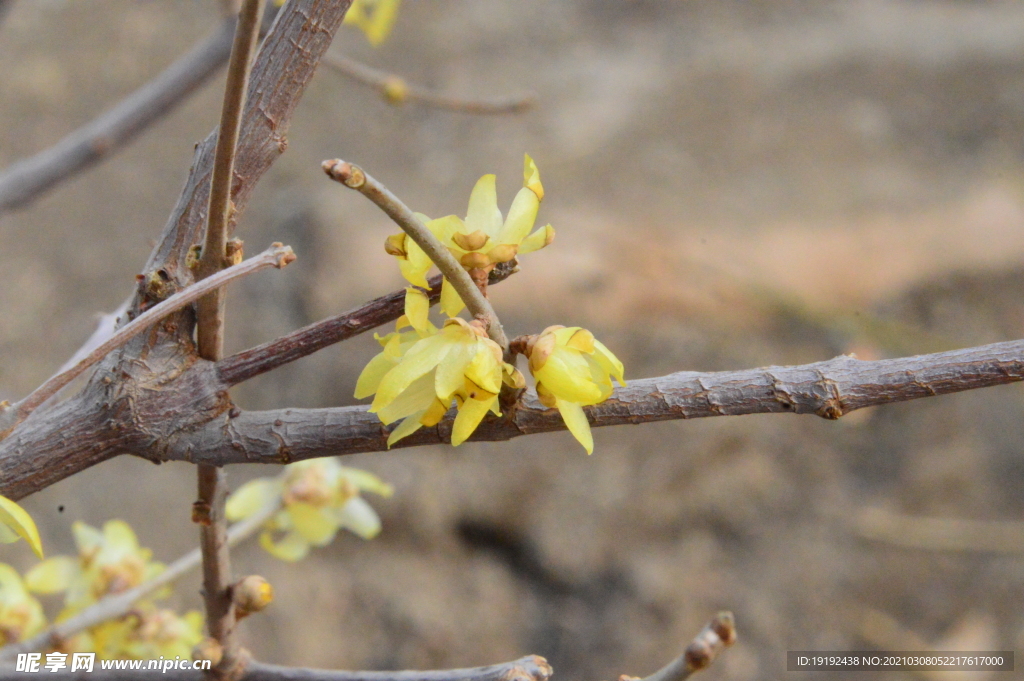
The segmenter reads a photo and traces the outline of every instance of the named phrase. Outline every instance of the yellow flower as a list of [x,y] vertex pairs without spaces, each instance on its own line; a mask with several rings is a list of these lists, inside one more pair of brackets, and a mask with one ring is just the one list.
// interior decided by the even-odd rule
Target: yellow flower
[[498,395],[503,381],[514,384],[518,373],[512,366],[503,363],[501,347],[488,338],[481,327],[458,318],[446,320],[442,329],[431,333],[411,344],[403,343],[401,334],[391,334],[386,340],[385,350],[372,360],[364,369],[357,383],[356,398],[375,395],[370,411],[377,414],[385,425],[404,419],[391,433],[388,440],[389,446],[424,426],[435,426],[443,417],[454,399],[459,410],[453,426],[452,444],[457,446],[469,437],[489,410],[499,416]]
[[537,382],[536,387],[539,399],[544,406],[557,408],[571,433],[585,448],[589,455],[593,450],[593,440],[588,421],[582,407],[605,401],[613,391],[612,376],[624,387],[623,364],[588,331],[579,327],[555,326],[549,327],[529,342],[527,348],[530,370]]
[[[343,466],[334,459],[321,458],[290,464],[280,478],[261,478],[246,483],[228,499],[226,513],[228,519],[234,521],[251,516],[275,497],[280,497],[284,508],[268,522],[260,539],[261,546],[277,558],[293,562],[302,559],[312,546],[324,546],[332,540],[339,529],[344,528],[366,539],[376,536],[381,530],[380,520],[372,508],[359,494],[363,490],[390,497],[393,488],[369,472]],[[275,540],[275,534],[283,534],[282,538]]]
[[[495,176],[491,174],[481,177],[472,191],[465,221],[453,215],[430,221],[427,226],[449,250],[459,263],[468,270],[479,269],[488,272],[496,265],[511,260],[518,255],[538,250],[553,242],[555,231],[549,224],[531,233],[544,192],[536,165],[529,155],[525,155],[523,187],[517,194],[504,220],[497,204]],[[441,307],[451,317],[463,309],[463,302],[446,280],[442,290]]]
[[[471,194],[466,220],[453,215],[431,220],[423,214],[415,214],[466,269],[480,269],[487,273],[498,263],[506,262],[519,255],[539,250],[554,241],[555,230],[549,225],[531,232],[544,192],[536,165],[527,154],[524,161],[524,185],[516,196],[504,221],[498,208],[494,175],[485,175],[478,181]],[[403,232],[389,236],[385,244],[386,252],[396,257],[403,275],[414,286],[427,288],[426,274],[432,268],[432,263],[424,251]],[[441,309],[452,318],[463,309],[464,304],[446,278],[442,286]]]
[[362,30],[371,44],[375,46],[383,42],[392,30],[401,0],[354,0],[345,16],[344,23],[354,24]]
[[173,659],[177,657],[190,659],[193,647],[203,639],[203,615],[197,611],[190,611],[181,617],[171,610],[158,608],[150,602],[145,601],[136,605],[131,613],[121,618],[104,622],[64,642],[60,649],[64,652],[96,652],[100,659]]
[[19,574],[9,565],[0,563],[0,647],[32,637],[46,626],[46,620],[40,603],[29,592]]
[[6,497],[0,496],[0,543],[11,543],[23,538],[41,560],[43,556],[41,541],[35,523],[29,514],[19,505]]
[[26,583],[29,589],[38,593],[52,593],[65,591],[65,614],[79,611],[107,595],[123,592],[153,578],[165,569],[162,563],[151,561],[152,551],[140,547],[135,534],[128,524],[117,519],[106,522],[102,531],[81,522],[74,523],[72,529],[79,552],[78,558],[59,556],[43,561],[26,573]]

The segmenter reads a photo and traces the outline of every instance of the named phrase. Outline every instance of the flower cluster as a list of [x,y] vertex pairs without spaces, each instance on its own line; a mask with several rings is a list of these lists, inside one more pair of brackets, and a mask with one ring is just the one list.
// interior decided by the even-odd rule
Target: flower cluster
[[253,515],[271,503],[279,503],[283,506],[266,524],[260,538],[261,546],[277,558],[288,561],[298,561],[307,555],[311,546],[324,546],[331,542],[340,529],[346,529],[366,539],[376,536],[382,527],[375,510],[359,495],[363,490],[387,497],[392,494],[392,488],[369,472],[343,466],[335,459],[321,458],[289,464],[282,476],[275,478],[260,478],[246,483],[228,498],[226,513],[229,520],[237,521]]
[[[367,364],[357,382],[355,398],[375,397],[369,411],[377,414],[385,425],[401,421],[389,434],[388,447],[424,427],[438,425],[454,401],[457,411],[452,427],[451,444],[458,446],[474,432],[488,412],[501,416],[498,398],[503,384],[516,391],[525,387],[525,379],[514,366],[503,361],[503,349],[487,336],[481,321],[467,322],[457,317],[465,305],[445,277],[440,295],[441,309],[449,318],[439,330],[430,322],[426,275],[433,264],[421,247],[405,232],[388,237],[384,250],[396,258],[403,276],[413,285],[406,292],[405,313],[394,332],[378,339],[384,349]],[[485,293],[488,273],[497,265],[551,244],[555,231],[550,225],[533,230],[544,191],[535,162],[525,155],[523,184],[505,217],[497,207],[495,175],[484,175],[473,188],[465,220],[454,215],[432,220],[420,214],[416,215]],[[552,326],[522,342],[542,405],[557,409],[572,434],[590,454],[593,450],[593,439],[584,408],[608,400],[613,391],[612,378],[624,385],[623,364],[588,331],[579,327]]]
[[[87,608],[106,596],[124,592],[154,578],[165,568],[162,564],[151,560],[152,552],[139,546],[135,533],[127,523],[112,519],[100,530],[78,521],[72,527],[79,553],[77,557],[57,556],[41,562],[25,574],[25,590],[41,594],[64,593],[64,608],[57,620],[63,620]],[[202,614],[195,610],[181,616],[170,610],[158,608],[150,599],[136,604],[131,613],[120,618],[104,622],[62,642],[62,651],[93,651],[105,659],[140,659],[177,656],[188,657],[192,648],[202,637]],[[170,594],[168,587],[153,594],[152,598],[160,598]]]

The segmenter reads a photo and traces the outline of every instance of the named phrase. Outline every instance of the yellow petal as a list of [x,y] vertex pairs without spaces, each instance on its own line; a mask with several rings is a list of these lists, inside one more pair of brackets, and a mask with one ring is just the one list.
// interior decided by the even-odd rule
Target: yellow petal
[[548,359],[544,366],[534,372],[535,379],[544,384],[547,389],[559,398],[583,405],[594,404],[602,400],[601,390],[591,379],[590,369],[586,359],[576,352],[559,348]]
[[594,349],[594,359],[600,364],[603,369],[616,378],[620,385],[625,386],[624,375],[624,367],[621,361],[602,343],[596,339],[593,341]]
[[25,575],[24,581],[27,589],[34,592],[44,594],[50,594],[66,590],[75,576],[79,573],[80,560],[67,556],[57,556],[41,562],[29,570]]
[[400,363],[391,369],[383,378],[380,383],[370,411],[378,412],[392,402],[413,383],[434,369],[445,357],[451,346],[443,335],[436,335],[419,341],[408,350]]
[[362,497],[353,497],[339,510],[338,519],[343,527],[364,539],[371,539],[381,532],[381,522],[376,512]]
[[[405,245],[407,256],[406,261],[409,267],[402,270],[403,274],[416,286],[420,286],[424,288],[428,287],[425,276],[431,268],[433,264],[429,257],[421,247],[412,239],[408,238]],[[400,261],[400,267],[403,261]]]
[[466,370],[474,358],[477,347],[476,342],[469,340],[454,343],[443,361],[439,364],[435,377],[435,391],[438,398],[446,403],[450,403],[451,396],[463,386]]
[[526,382],[522,373],[512,365],[507,363],[503,363],[502,376],[503,383],[515,389],[524,389],[526,386]]
[[572,434],[586,450],[588,454],[592,454],[593,450],[593,439],[589,423],[581,405],[561,399],[556,399],[556,405],[567,427]]
[[447,246],[453,245],[453,236],[458,233],[465,233],[467,229],[462,219],[454,215],[450,215],[444,217],[435,219],[426,223],[427,228],[444,244]]
[[296,532],[289,532],[280,541],[275,542],[270,532],[263,532],[260,538],[260,545],[270,554],[279,559],[290,562],[296,562],[307,556],[309,549],[309,543],[300,535]]
[[450,404],[450,398],[447,402],[439,399],[435,399],[434,403],[428,408],[418,420],[423,426],[432,427],[441,421],[447,412]]
[[533,226],[536,218],[540,203],[535,193],[528,188],[524,187],[517,194],[509,210],[506,220],[497,237],[497,243],[502,244],[513,244],[518,245],[526,238]]
[[490,236],[495,236],[501,228],[502,222],[501,213],[497,206],[495,175],[489,174],[480,178],[471,193],[467,216],[465,220],[465,232],[471,233],[479,230]]
[[477,350],[465,370],[465,376],[485,390],[492,393],[498,393],[501,387],[502,379],[502,364],[499,346],[499,353],[497,358],[489,346],[494,342],[481,339],[477,346]]
[[460,407],[454,423],[451,442],[453,446],[458,446],[471,436],[491,407],[492,402],[496,400],[496,396],[486,400],[466,399]]
[[524,187],[528,188],[536,194],[538,201],[544,200],[544,191],[540,180],[539,171],[533,159],[526,153],[524,156]]
[[397,442],[419,430],[424,425],[421,421],[422,416],[426,413],[426,409],[407,416],[389,435],[387,442],[388,449]]
[[422,290],[414,287],[406,287],[405,304],[405,313],[412,327],[418,331],[423,331],[427,329],[430,304],[428,295]]
[[405,232],[400,233],[388,236],[385,242],[385,252],[396,257],[403,258],[407,257],[406,245],[407,236]]
[[251,516],[263,508],[275,498],[280,496],[282,489],[280,481],[268,478],[258,478],[244,484],[230,495],[226,504],[226,518],[231,521],[237,521]]
[[11,529],[21,538],[25,539],[35,554],[41,559],[43,554],[39,533],[31,516],[19,505],[6,497],[0,496],[0,523]]
[[382,43],[391,32],[397,16],[400,0],[380,0],[375,5],[371,16],[367,19],[357,22],[357,24],[363,31],[371,45],[376,46]]
[[452,284],[451,284],[446,277],[443,281],[440,303],[441,308],[444,313],[450,317],[454,317],[466,307],[461,298]]
[[300,502],[288,505],[287,511],[290,516],[294,530],[302,536],[306,541],[315,546],[324,546],[332,540],[338,529],[338,523],[329,513],[325,513],[322,509],[310,504]]
[[378,416],[385,425],[414,414],[423,412],[431,406],[436,397],[434,390],[434,377],[433,373],[427,373],[412,384],[395,399],[377,412]]
[[518,250],[518,254],[525,254],[539,250],[552,243],[555,237],[555,230],[550,224],[538,229],[522,241]]
[[100,549],[104,541],[103,533],[99,530],[81,521],[77,521],[72,524],[72,532],[80,554],[84,556],[90,556]]
[[105,548],[109,547],[118,549],[125,553],[138,551],[139,547],[136,535],[128,523],[117,519],[108,521],[104,524],[103,531],[104,539],[106,544]]
[[386,497],[390,497],[393,493],[393,488],[390,484],[386,483],[376,475],[368,471],[361,469],[341,466],[340,476],[352,484],[361,491],[368,491]]
[[538,398],[542,405],[548,408],[556,408],[556,397],[545,387],[543,383],[538,382],[536,385],[536,389]]
[[380,353],[371,359],[362,371],[358,379],[354,395],[356,399],[362,399],[368,397],[376,392],[381,381],[386,374],[396,365],[396,361],[389,357],[384,353]]

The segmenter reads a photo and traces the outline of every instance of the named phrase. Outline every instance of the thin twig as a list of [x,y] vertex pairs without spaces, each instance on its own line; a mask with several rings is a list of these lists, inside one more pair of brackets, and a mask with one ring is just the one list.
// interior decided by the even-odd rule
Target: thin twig
[[[256,662],[251,662],[239,681],[548,681],[551,675],[551,668],[543,658],[536,656],[529,656],[507,663],[474,668],[428,671],[343,671],[286,667]],[[97,665],[95,671],[70,673],[64,669],[55,673],[47,672],[43,678],[67,681],[136,681],[141,676],[138,671],[103,670]],[[203,681],[207,678],[202,671],[172,669],[159,674],[159,678],[169,681]],[[23,681],[25,674],[9,668],[0,669],[0,681]]]
[[982,521],[946,518],[918,517],[898,514],[879,509],[866,509],[854,517],[852,522],[854,531],[863,538],[903,547],[939,551],[969,551],[1005,554],[1024,554],[1024,523],[1017,521]]
[[[130,612],[135,603],[167,584],[171,583],[200,565],[202,558],[201,550],[197,548],[167,565],[163,571],[151,580],[125,592],[110,595],[69,618],[58,623],[29,639],[0,648],[0,661],[11,661],[19,653],[43,650],[57,646],[60,642],[101,623],[121,617]],[[232,525],[227,531],[227,543],[229,547],[234,547],[257,532],[281,507],[281,499],[277,498],[253,515]]]
[[[320,350],[398,319],[404,312],[405,289],[401,289],[368,302],[353,310],[311,324],[276,339],[225,358],[217,363],[217,372],[222,382],[227,386],[232,386],[314,353]],[[497,265],[489,274],[489,283],[494,285],[519,270],[514,261]],[[440,300],[442,278],[439,274],[429,280],[427,293],[431,306]]]
[[372,201],[380,208],[419,245],[455,289],[473,316],[486,324],[488,334],[504,351],[508,351],[508,340],[493,308],[474,283],[471,277],[448,250],[423,224],[412,211],[381,183],[357,166],[338,159],[324,161],[322,167],[329,177],[361,193]]
[[214,34],[200,43],[155,78],[138,89],[112,109],[68,135],[55,145],[28,158],[16,162],[0,173],[0,213],[22,206],[123,146],[154,122],[172,111],[221,67],[229,55],[235,23],[233,18],[224,22]]
[[326,54],[322,62],[336,71],[379,91],[388,102],[397,105],[414,102],[437,108],[466,113],[485,115],[522,113],[533,107],[536,101],[534,94],[529,94],[488,99],[469,99],[449,96],[438,93],[424,87],[409,83],[397,75],[379,70],[342,55]]
[[736,639],[736,632],[732,612],[721,612],[708,623],[689,645],[683,654],[655,673],[646,677],[641,681],[685,681],[694,673],[710,666],[725,647],[732,645]]
[[[201,281],[230,266],[226,249],[232,214],[231,200],[235,161],[252,60],[258,39],[263,0],[243,0],[230,56],[213,167],[208,207],[208,220],[197,275]],[[232,578],[225,506],[228,493],[226,471],[222,468],[201,464],[197,467],[198,497],[194,507],[193,519],[199,523],[203,570],[203,594],[209,635],[220,644],[223,654],[214,674],[215,678],[236,679],[246,661],[241,655],[234,631],[236,620],[231,591]],[[201,358],[212,361],[222,360],[225,304],[224,289],[219,289],[198,300],[196,326],[198,353]]]
[[54,376],[21,401],[0,412],[0,436],[5,435],[54,394],[108,354],[160,320],[192,303],[209,292],[257,271],[271,267],[282,268],[295,259],[292,248],[276,243],[264,252],[183,290],[152,307],[131,322],[120,329],[107,340],[70,369]]
[[[231,196],[237,145],[252,59],[258,37],[263,0],[245,0],[240,13],[229,62],[212,175],[208,207],[208,221],[201,255],[198,266],[197,279],[203,279],[224,268],[226,264],[226,247],[232,210]],[[222,289],[200,300],[197,309],[197,337],[200,357],[214,361],[221,358],[223,340],[224,294]]]

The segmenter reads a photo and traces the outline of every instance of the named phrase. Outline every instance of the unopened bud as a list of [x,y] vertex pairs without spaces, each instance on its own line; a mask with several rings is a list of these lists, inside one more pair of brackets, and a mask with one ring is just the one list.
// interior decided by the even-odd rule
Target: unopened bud
[[246,616],[260,611],[267,607],[273,600],[273,587],[262,577],[255,574],[245,577],[235,584],[232,590],[232,599],[235,606],[236,619],[241,619]]
[[209,660],[211,663],[211,667],[217,667],[220,663],[223,657],[223,648],[219,642],[213,638],[207,637],[198,643],[192,650],[192,660]]

